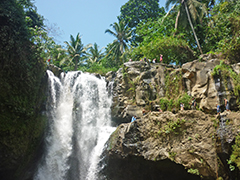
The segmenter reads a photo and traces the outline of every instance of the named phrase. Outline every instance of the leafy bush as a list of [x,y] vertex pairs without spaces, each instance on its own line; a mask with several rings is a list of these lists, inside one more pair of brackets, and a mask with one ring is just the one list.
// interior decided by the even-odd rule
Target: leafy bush
[[239,27],[240,21],[240,1],[238,0],[236,1],[227,1],[220,3],[215,6],[211,12],[211,15],[209,20],[208,32],[206,38],[207,39],[206,44],[210,49],[208,50],[210,50],[221,53],[225,57],[234,62],[239,62],[240,56],[240,25]]
[[192,169],[188,169],[188,172],[192,174],[199,175],[199,173],[198,169],[194,169],[190,168]]
[[140,58],[146,57],[151,60],[156,58],[159,63],[159,55],[162,54],[163,56],[163,63],[169,64],[170,63],[182,64],[186,62],[190,61],[194,59],[194,55],[192,50],[188,46],[187,42],[183,41],[183,40],[172,37],[165,37],[161,38],[155,39],[148,43],[144,44],[144,42],[134,49],[132,53],[132,59],[136,60],[136,61],[140,60]]
[[168,109],[169,101],[167,98],[162,98],[159,100],[160,108],[164,111],[166,111]]
[[177,100],[176,103],[176,107],[180,107],[180,103],[183,103],[184,105],[184,109],[190,109],[191,107],[192,106],[188,103],[191,102],[191,96],[190,96],[186,93],[183,94],[181,94]]
[[164,133],[165,135],[168,134],[172,133],[177,134],[181,133],[182,132],[181,130],[182,126],[186,121],[183,119],[177,119],[177,121],[169,120],[165,126],[161,128],[160,129],[158,133],[158,135],[162,135]]
[[234,94],[237,98],[237,103],[240,103],[239,101],[240,93],[240,74],[237,74],[232,68],[232,67],[224,63],[224,61],[221,61],[219,65],[218,65],[213,69],[212,76],[220,75],[223,79],[224,85],[227,90],[229,79],[230,78],[231,78],[234,84]]
[[240,133],[237,137],[236,135],[235,144],[232,146],[233,150],[233,151],[230,157],[231,162],[235,163],[239,170],[240,170]]
[[105,67],[100,64],[96,63],[95,63],[89,68],[80,67],[79,71],[80,70],[92,73],[97,73],[101,75],[104,75],[108,72],[113,71],[117,71],[117,69],[113,67],[114,68]]
[[164,97],[165,98],[160,98],[159,101],[160,108],[164,111],[169,110],[167,111],[172,111],[174,108],[177,112],[180,107],[180,103],[183,103],[184,105],[184,109],[190,109],[191,104],[190,106],[189,102],[191,102],[191,96],[190,96],[186,93],[182,94],[180,94],[177,98],[173,99],[170,99],[170,100]]
[[165,75],[166,73],[165,80],[165,96],[170,99],[171,98],[175,99],[175,97],[176,99],[181,92],[182,90],[182,83],[183,85],[182,81],[183,77],[182,79],[182,73],[181,69],[180,71],[175,70],[173,71],[167,72],[166,70]]
[[[31,35],[27,26],[23,9],[15,0],[1,0],[0,3],[1,10],[0,11],[0,39],[0,55],[1,59],[0,68],[0,107],[1,111],[0,116],[0,149],[5,155],[2,160],[1,168],[4,167],[1,171],[14,169],[21,170],[31,159],[38,145],[45,126],[45,120],[43,116],[39,114],[44,100],[45,86],[43,86],[43,78],[45,74],[45,67],[43,61],[39,57],[36,45],[30,42]],[[10,179],[16,179],[16,177],[11,177]],[[15,176],[16,174],[11,175]]]

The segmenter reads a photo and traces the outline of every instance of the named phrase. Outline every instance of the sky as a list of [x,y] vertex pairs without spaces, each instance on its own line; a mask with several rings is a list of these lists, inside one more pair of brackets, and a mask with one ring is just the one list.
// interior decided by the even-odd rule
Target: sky
[[[70,41],[70,34],[75,38],[78,33],[80,34],[82,42],[85,46],[90,43],[92,44],[97,43],[100,49],[107,46],[107,44],[112,43],[115,38],[111,35],[105,32],[106,29],[111,29],[110,25],[114,23],[114,22],[118,22],[117,18],[120,14],[120,10],[121,6],[125,4],[129,0],[35,0],[34,3],[37,8],[37,12],[45,18],[46,20],[45,24],[53,30],[52,35],[58,44],[64,45],[63,41]],[[165,0],[160,0],[160,7],[165,6]]]

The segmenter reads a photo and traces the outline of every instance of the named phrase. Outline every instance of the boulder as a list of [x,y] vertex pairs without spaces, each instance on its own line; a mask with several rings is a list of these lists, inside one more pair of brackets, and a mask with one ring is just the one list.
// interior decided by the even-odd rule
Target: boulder
[[47,68],[47,69],[52,71],[55,76],[60,77],[60,74],[64,71],[62,69],[58,67],[53,64],[49,64]]

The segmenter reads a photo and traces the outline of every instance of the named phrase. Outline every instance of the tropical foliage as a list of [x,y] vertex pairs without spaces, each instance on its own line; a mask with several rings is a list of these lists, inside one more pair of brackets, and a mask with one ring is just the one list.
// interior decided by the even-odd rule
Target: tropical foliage
[[240,29],[239,27],[240,1],[222,1],[218,2],[207,0],[208,1],[190,0],[167,0],[165,5],[168,12],[163,8],[159,7],[159,0],[150,1],[142,0],[129,0],[121,7],[118,22],[114,22],[110,25],[112,29],[108,29],[104,32],[115,36],[115,40],[100,50],[96,43],[92,46],[90,45],[84,46],[78,33],[76,37],[70,36],[70,41],[65,41],[66,47],[57,44],[54,40],[54,38],[49,36],[48,32],[43,23],[43,17],[37,13],[36,8],[31,0],[17,0],[17,3],[24,9],[23,14],[25,17],[26,27],[30,33],[29,38],[34,44],[40,56],[45,62],[48,60],[55,65],[67,71],[72,70],[79,70],[92,72],[100,70],[102,74],[108,70],[118,69],[122,64],[130,59],[137,61],[145,57],[159,61],[159,55],[162,54],[164,63],[182,64],[195,59],[202,53],[220,53],[222,57],[226,58],[231,62],[238,62],[240,58],[240,41],[239,35]]
[[125,51],[129,49],[129,44],[128,44],[130,41],[132,36],[132,32],[130,28],[126,26],[125,22],[123,21],[119,21],[119,23],[110,24],[112,25],[113,31],[109,29],[106,30],[105,33],[108,33],[112,35],[116,38],[110,46],[110,49],[107,55],[111,54],[115,59],[121,63],[123,62],[123,59],[121,57],[124,53]]
[[97,49],[99,48],[97,44],[95,42],[94,45],[90,47],[89,52],[88,51],[87,56],[88,60],[87,60],[90,65],[94,63],[99,63],[102,58],[104,57],[104,55],[101,48],[101,50]]
[[186,20],[188,20],[190,26],[197,45],[200,52],[202,55],[202,49],[199,43],[198,38],[196,34],[195,30],[193,26],[192,19],[195,22],[199,21],[198,22],[202,23],[202,19],[203,17],[207,12],[207,10],[205,4],[200,2],[196,0],[181,0],[183,1],[175,0],[167,0],[166,3],[166,7],[168,10],[169,6],[169,5],[174,4],[170,11],[175,8],[177,8],[177,14],[175,24],[175,30],[177,30],[180,23],[183,27],[187,27],[187,23]]
[[[39,113],[41,109],[41,104],[44,98],[44,93],[45,87],[42,86],[42,82],[45,72],[45,67],[43,61],[38,55],[38,50],[35,44],[30,41],[31,37],[31,34],[29,30],[30,26],[26,21],[26,12],[22,4],[15,0],[1,0],[0,3],[0,82],[0,107],[1,111],[0,116],[0,138],[1,150],[7,159],[3,165],[0,165],[6,169],[15,169],[16,171],[13,170],[8,174],[13,177],[6,179],[17,179],[16,174],[18,172],[27,167],[25,167],[33,157],[33,153],[36,149],[39,142],[39,138],[45,127],[45,121]],[[5,179],[3,174],[1,177]]]
[[148,22],[139,24],[136,31],[139,35],[144,37],[143,42],[139,44],[139,46],[134,49],[132,55],[131,53],[131,58],[135,60],[139,60],[146,56],[149,59],[156,59],[159,63],[159,55],[162,54],[164,58],[164,63],[171,63],[182,64],[190,60],[194,59],[194,53],[191,49],[187,41],[181,38],[181,34],[176,36],[171,35],[175,32],[173,27],[174,21],[168,18],[161,24],[162,18],[157,21],[153,21],[149,20]]
[[118,16],[119,19],[125,21],[127,27],[131,28],[132,30],[132,36],[131,43],[133,46],[137,46],[138,43],[142,42],[142,37],[138,36],[135,31],[138,24],[144,21],[144,22],[150,19],[152,20],[156,20],[159,16],[160,14],[164,12],[164,8],[160,8],[158,2],[159,4],[159,0],[153,0],[149,1],[145,0],[130,0],[122,6],[120,10],[120,16]]
[[120,11],[121,13],[119,17],[120,19],[125,21],[128,27],[133,28],[137,26],[141,21],[149,19],[156,19],[161,11],[161,10],[159,7],[159,0],[153,0],[149,1],[145,0],[129,0],[127,3],[122,6]]
[[[65,41],[66,47],[56,43],[53,37],[50,37],[47,29],[44,24],[44,18],[37,13],[37,9],[31,0],[16,0],[17,5],[22,8],[22,15],[25,16],[24,25],[23,29],[28,29],[28,35],[26,36],[33,44],[44,63],[48,60],[55,65],[67,71],[72,70],[79,70],[93,72],[101,68],[101,72],[107,72],[103,69],[110,70],[117,69],[130,58],[134,60],[139,60],[145,57],[152,60],[153,59],[159,60],[159,55],[163,53],[164,63],[182,64],[195,59],[202,53],[217,53],[231,62],[239,62],[240,56],[240,39],[239,41],[240,23],[240,1],[223,1],[217,2],[209,0],[204,1],[194,0],[166,0],[166,10],[171,9],[166,13],[164,8],[159,7],[159,0],[148,1],[144,0],[129,0],[121,7],[118,22],[114,22],[110,25],[112,29],[107,29],[105,32],[115,37],[115,40],[107,45],[105,49],[100,49],[97,44],[84,46],[78,33],[75,39],[71,34],[70,41]],[[0,33],[2,44],[7,41],[7,30],[3,28]],[[3,45],[2,52],[10,48],[15,43],[8,43],[6,47]],[[7,10],[2,10],[3,13]]]
[[67,45],[67,50],[68,56],[62,60],[61,64],[63,63],[67,63],[67,65],[71,67],[74,63],[74,69],[75,71],[78,70],[78,66],[81,65],[83,65],[85,63],[87,51],[91,46],[91,44],[88,44],[88,45],[84,47],[81,40],[80,34],[78,33],[76,37],[76,40],[71,34],[70,36],[70,40],[68,43],[67,41],[63,42]]
[[236,1],[228,1],[215,5],[212,11],[211,10],[211,15],[208,22],[206,40],[207,51],[215,52],[217,53],[221,53],[223,57],[224,57],[231,61],[232,62],[239,62],[240,60],[240,1],[238,0]]

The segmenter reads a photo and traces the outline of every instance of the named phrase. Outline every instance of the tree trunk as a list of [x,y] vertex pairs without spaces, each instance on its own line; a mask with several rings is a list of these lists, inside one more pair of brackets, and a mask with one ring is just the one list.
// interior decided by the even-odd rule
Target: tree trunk
[[75,63],[74,61],[75,64],[74,71],[77,71],[78,62],[78,58],[75,57]]
[[180,15],[180,10],[179,10],[176,18],[175,25],[175,31],[177,31],[178,23]]
[[183,1],[185,8],[188,18],[188,20],[192,29],[195,39],[197,43],[197,45],[201,54],[203,54],[201,47],[198,40],[194,29],[192,24],[188,9],[185,1],[183,0]]

